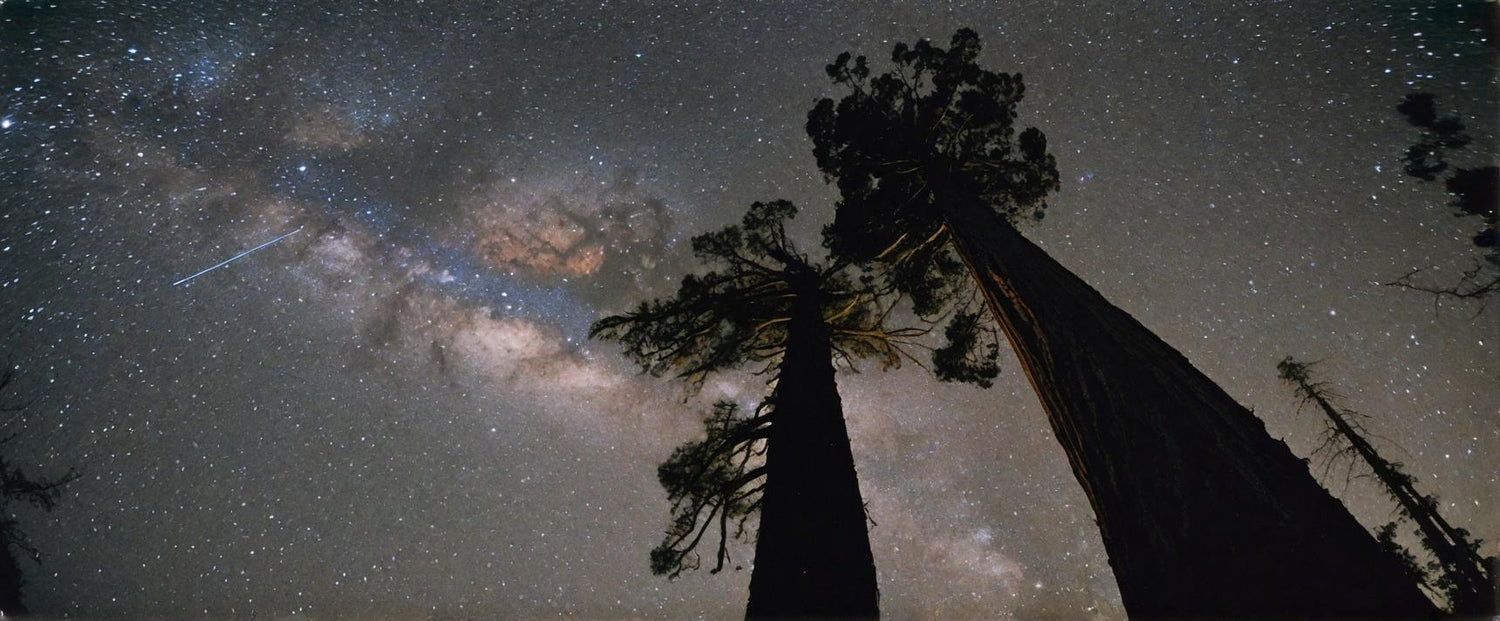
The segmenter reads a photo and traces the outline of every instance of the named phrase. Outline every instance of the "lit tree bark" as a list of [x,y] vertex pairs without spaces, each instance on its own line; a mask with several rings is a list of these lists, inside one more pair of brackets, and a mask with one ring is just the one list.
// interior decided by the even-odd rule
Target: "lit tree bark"
[[1304,462],[1266,432],[1264,424],[1176,351],[1025,238],[994,211],[972,200],[943,200],[945,222],[958,251],[982,289],[986,303],[1012,345],[1093,508],[1125,606],[1133,617],[1189,616],[1430,617],[1436,609],[1348,511],[1313,479]]
[[878,589],[863,505],[832,366],[830,333],[823,317],[817,283],[810,278],[794,285],[796,292],[784,357],[778,368],[776,388],[771,398],[775,418],[767,443],[767,471],[746,618],[804,618],[809,617],[878,618]]

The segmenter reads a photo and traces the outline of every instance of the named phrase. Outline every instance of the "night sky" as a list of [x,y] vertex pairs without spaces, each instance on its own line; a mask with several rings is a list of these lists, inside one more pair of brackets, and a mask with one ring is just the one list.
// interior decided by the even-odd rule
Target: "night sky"
[[[1449,2],[1084,2],[901,3],[357,2],[55,3],[0,0],[0,356],[18,374],[5,403],[35,401],[5,422],[8,457],[36,476],[81,470],[54,513],[11,506],[45,559],[24,565],[33,612],[82,618],[207,617],[725,617],[743,614],[752,545],[730,549],[745,571],[692,572],[673,582],[649,574],[647,558],[669,518],[654,466],[699,431],[698,418],[717,397],[753,404],[765,391],[760,378],[724,374],[693,394],[679,383],[640,375],[615,347],[586,340],[589,322],[672,290],[691,264],[687,239],[737,220],[752,201],[788,198],[803,208],[794,225],[809,250],[838,197],[816,169],[802,124],[816,98],[836,95],[822,68],[846,49],[884,63],[895,41],[946,40],[963,25],[982,35],[984,67],[1025,75],[1021,122],[1045,130],[1064,178],[1045,219],[1024,233],[1186,355],[1305,457],[1318,443],[1321,424],[1275,376],[1282,356],[1321,361],[1319,378],[1330,381],[1445,512],[1500,554],[1500,312],[1379,285],[1420,267],[1429,283],[1449,282],[1480,255],[1468,242],[1479,223],[1452,216],[1441,187],[1404,176],[1399,155],[1418,135],[1393,108],[1408,91],[1428,90],[1479,139],[1455,164],[1492,163],[1497,125],[1495,46]],[[917,367],[839,374],[887,617],[1120,618],[1123,614],[1091,512],[1029,386],[1007,351],[993,389],[938,384]],[[1368,526],[1391,520],[1393,507],[1367,479],[1345,484],[1342,463],[1325,481]],[[291,231],[283,241],[176,287],[171,283]]]

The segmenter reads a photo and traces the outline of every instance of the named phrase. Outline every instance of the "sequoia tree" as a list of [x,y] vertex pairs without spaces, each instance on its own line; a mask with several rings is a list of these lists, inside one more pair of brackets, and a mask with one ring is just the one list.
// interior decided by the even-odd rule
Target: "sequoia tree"
[[[758,371],[770,374],[775,386],[765,404],[743,417],[733,403],[719,403],[705,421],[705,440],[684,444],[659,468],[658,476],[672,503],[673,520],[664,540],[651,554],[653,572],[672,576],[699,565],[695,549],[710,527],[718,531],[715,573],[725,566],[729,533],[742,534],[745,520],[758,510],[759,521],[747,616],[753,618],[822,616],[868,618],[878,616],[878,591],[861,496],[834,375],[833,360],[873,357],[893,366],[904,356],[901,346],[924,331],[885,327],[890,305],[877,306],[870,280],[851,279],[840,267],[815,264],[793,247],[783,225],[796,211],[789,202],[755,203],[740,224],[694,238],[694,254],[717,270],[684,278],[674,298],[644,302],[632,312],[599,320],[591,335],[618,342],[653,375],[673,374],[699,385],[711,373],[746,364],[764,365]],[[993,377],[993,355],[959,355],[946,366],[957,376]]]
[[1286,445],[1270,436],[1261,421],[1159,338],[1021,235],[1014,225],[1042,217],[1046,196],[1059,186],[1056,164],[1039,129],[1015,130],[1016,107],[1024,92],[1021,76],[987,71],[976,63],[981,47],[977,34],[959,30],[946,50],[925,41],[894,46],[890,70],[873,78],[866,58],[841,54],[826,72],[848,94],[818,102],[807,119],[818,166],[842,193],[835,220],[824,232],[835,257],[866,265],[928,312],[946,308],[976,284],[991,315],[1011,344],[1091,504],[1126,608],[1132,616],[1422,616],[1435,611],[1401,567],[1313,477]]

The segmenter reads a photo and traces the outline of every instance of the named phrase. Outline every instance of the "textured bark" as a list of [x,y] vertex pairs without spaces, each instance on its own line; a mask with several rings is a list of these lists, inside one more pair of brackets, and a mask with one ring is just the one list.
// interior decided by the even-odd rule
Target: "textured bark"
[[863,506],[831,361],[831,343],[814,285],[799,288],[788,332],[788,345],[778,371],[778,380],[772,399],[775,417],[767,443],[767,475],[763,498],[746,618],[804,618],[809,617],[878,618],[878,590]]
[[994,212],[970,200],[949,202],[945,217],[958,251],[978,281],[990,310],[1009,339],[1092,506],[1127,612],[1136,617],[1327,617],[1423,617],[1437,610],[1357,521],[1310,474],[1305,463],[1267,433],[1262,422],[1191,365],[1187,359],[1023,237]]

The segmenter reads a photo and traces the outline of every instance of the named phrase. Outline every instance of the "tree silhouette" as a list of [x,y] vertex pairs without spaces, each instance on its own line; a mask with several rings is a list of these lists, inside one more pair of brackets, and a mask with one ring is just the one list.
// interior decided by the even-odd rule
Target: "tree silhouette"
[[[54,479],[32,479],[19,467],[12,464],[4,455],[0,453],[0,616],[24,616],[28,611],[22,600],[23,577],[16,551],[23,553],[39,564],[42,556],[14,518],[11,508],[13,502],[24,502],[50,512],[60,498],[62,488],[79,477],[77,471],[71,468],[61,477]],[[6,395],[14,377],[13,370],[7,369],[0,373],[0,395]],[[11,405],[0,405],[0,413],[16,414],[24,410],[27,404]],[[0,449],[16,438],[16,433],[0,438]]]
[[[759,522],[747,615],[751,617],[813,616],[872,617],[878,615],[878,597],[862,502],[834,375],[833,362],[873,357],[888,367],[899,364],[926,329],[886,327],[893,304],[878,305],[872,279],[853,279],[842,267],[817,265],[796,250],[786,235],[785,222],[796,213],[790,202],[754,203],[740,225],[695,237],[692,244],[696,256],[716,270],[684,278],[674,298],[644,302],[631,313],[601,319],[592,328],[591,336],[616,341],[652,375],[674,374],[699,386],[710,373],[755,363],[775,381],[771,396],[752,414],[742,417],[733,403],[719,403],[705,421],[705,439],[680,446],[657,472],[671,502],[673,519],[663,542],[650,554],[653,572],[673,576],[700,565],[696,547],[710,528],[717,528],[719,543],[713,572],[721,570],[728,559],[726,539],[743,534],[745,520],[758,510]],[[946,345],[942,369],[953,378],[981,382],[995,376],[994,351],[984,351],[972,330],[959,328],[958,343]]]
[[[1279,377],[1293,387],[1303,403],[1315,405],[1326,417],[1327,430],[1323,447],[1335,450],[1334,458],[1350,453],[1365,462],[1381,485],[1396,503],[1401,516],[1417,525],[1415,533],[1435,560],[1427,564],[1430,572],[1422,570],[1404,549],[1398,552],[1407,562],[1413,574],[1447,599],[1451,613],[1466,616],[1492,615],[1495,611],[1494,579],[1486,562],[1479,554],[1480,540],[1472,540],[1465,529],[1451,526],[1439,513],[1437,498],[1419,493],[1415,487],[1415,478],[1405,472],[1402,463],[1384,460],[1367,438],[1358,413],[1335,405],[1339,398],[1326,384],[1312,379],[1308,363],[1301,363],[1288,356],[1277,365]],[[1378,538],[1388,546],[1394,546],[1394,533],[1398,523],[1391,522],[1380,529]]]
[[[1474,168],[1454,168],[1444,181],[1446,191],[1452,198],[1450,206],[1458,216],[1479,218],[1481,230],[1471,238],[1473,245],[1484,250],[1481,258],[1454,283],[1446,287],[1416,283],[1413,279],[1421,270],[1414,270],[1387,285],[1428,293],[1438,299],[1448,297],[1460,300],[1480,300],[1482,310],[1484,299],[1500,290],[1500,217],[1496,214],[1500,205],[1500,167],[1492,165]],[[1464,125],[1456,116],[1438,117],[1434,95],[1420,92],[1408,94],[1396,108],[1411,124],[1421,130],[1418,140],[1403,153],[1404,170],[1408,175],[1426,181],[1433,181],[1450,171],[1449,152],[1465,149],[1473,142]]]
[[1435,610],[1401,568],[1285,446],[1268,435],[1262,422],[1191,365],[1183,356],[1019,234],[1014,224],[1042,218],[1047,194],[1058,187],[1056,164],[1039,129],[1015,130],[1016,107],[1025,91],[1020,77],[978,67],[979,37],[968,29],[957,31],[946,50],[925,41],[894,46],[890,70],[873,78],[866,58],[842,54],[826,69],[833,82],[848,91],[840,100],[823,99],[810,111],[807,125],[819,167],[842,193],[835,220],[824,232],[836,258],[869,266],[893,289],[911,295],[919,313],[940,312],[963,299],[961,280],[976,282],[991,316],[1008,337],[1093,508],[1127,611],[1133,616],[1421,616]]
[[729,525],[734,524],[733,539],[744,536],[746,522],[760,507],[766,471],[764,463],[765,442],[769,437],[769,413],[741,419],[737,403],[725,400],[716,402],[713,410],[704,420],[705,440],[682,444],[658,468],[658,480],[668,494],[672,518],[666,537],[650,554],[652,573],[675,578],[683,572],[700,567],[700,558],[695,551],[708,529],[718,525],[718,545],[713,573],[721,572],[729,558],[727,543],[730,538]]

